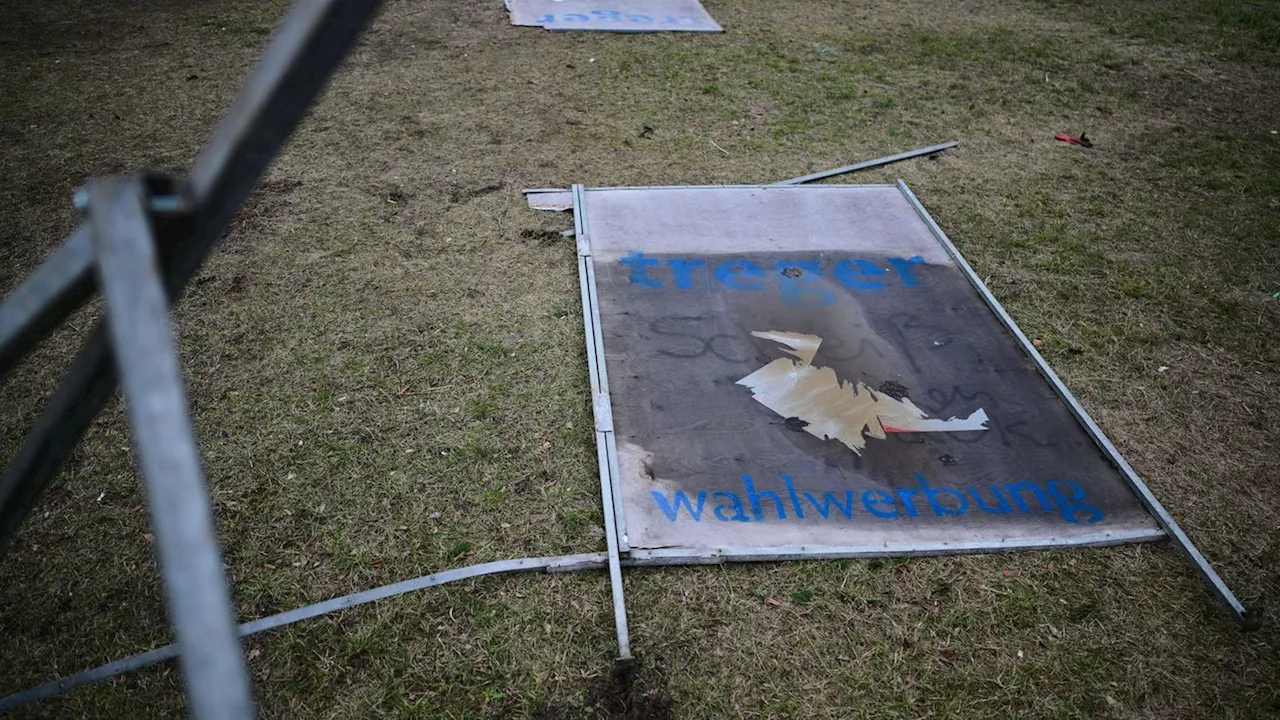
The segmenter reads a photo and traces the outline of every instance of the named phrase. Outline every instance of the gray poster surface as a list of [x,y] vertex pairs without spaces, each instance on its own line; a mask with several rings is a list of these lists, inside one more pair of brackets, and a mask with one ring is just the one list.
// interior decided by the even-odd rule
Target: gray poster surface
[[587,30],[621,32],[722,32],[722,28],[712,18],[697,0],[508,0],[508,7],[513,25],[538,26],[553,30]]
[[608,379],[614,482],[624,548],[857,548],[894,552],[930,548],[983,549],[1155,539],[1161,533],[1138,499],[897,186],[621,188],[585,190],[578,211],[587,242]]

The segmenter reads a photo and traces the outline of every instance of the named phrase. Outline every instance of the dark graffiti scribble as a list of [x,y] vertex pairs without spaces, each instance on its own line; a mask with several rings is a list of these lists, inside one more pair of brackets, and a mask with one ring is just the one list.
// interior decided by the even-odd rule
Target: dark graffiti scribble
[[742,347],[742,340],[734,335],[719,333],[707,335],[688,329],[675,329],[682,323],[692,323],[703,322],[705,318],[698,316],[684,317],[668,316],[655,319],[650,325],[649,330],[658,335],[681,339],[674,341],[682,347],[674,348],[657,348],[656,353],[666,356],[690,359],[704,356],[709,353],[727,362],[742,363],[753,359],[754,353]]

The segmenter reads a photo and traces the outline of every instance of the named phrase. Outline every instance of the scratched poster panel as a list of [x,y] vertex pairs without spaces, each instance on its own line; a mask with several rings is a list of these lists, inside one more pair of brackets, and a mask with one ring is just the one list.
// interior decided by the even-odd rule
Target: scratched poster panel
[[513,25],[544,27],[551,30],[587,30],[619,32],[722,32],[722,28],[711,17],[697,0],[509,0],[508,7]]
[[633,548],[877,547],[906,550],[925,543],[987,543],[996,548],[1024,541],[1095,542],[1110,531],[1157,531],[1153,518],[894,186],[588,189],[583,220],[594,265],[628,544]]

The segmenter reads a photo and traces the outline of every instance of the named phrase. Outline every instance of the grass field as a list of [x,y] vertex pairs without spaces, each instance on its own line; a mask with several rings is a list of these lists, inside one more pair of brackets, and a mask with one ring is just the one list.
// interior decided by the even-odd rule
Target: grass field
[[[603,574],[497,577],[416,593],[255,636],[245,644],[264,717],[482,717],[1255,718],[1280,716],[1280,629],[1269,621],[1280,591],[1280,49],[1280,4],[1240,0],[704,1],[727,32],[716,36],[560,34],[509,26],[501,1],[389,2],[175,311],[189,389],[240,617],[247,619],[465,563],[604,549],[574,251],[564,215],[527,210],[521,187],[766,182],[956,137],[961,148],[848,180],[905,179],[1069,385],[1265,625],[1240,633],[1171,545],[975,557],[631,570],[625,576],[639,676],[616,678],[608,580]],[[286,4],[280,0],[16,3],[0,2],[0,291],[12,289],[76,224],[69,193],[87,177],[144,168],[185,169],[261,49]],[[0,564],[0,695],[167,642],[170,636],[121,405],[113,401]],[[169,663],[26,708],[19,716],[145,718],[183,711],[177,667]],[[0,456],[11,457],[98,309],[87,308],[0,387]],[[1054,132],[1091,135],[1092,151],[1053,141]]]

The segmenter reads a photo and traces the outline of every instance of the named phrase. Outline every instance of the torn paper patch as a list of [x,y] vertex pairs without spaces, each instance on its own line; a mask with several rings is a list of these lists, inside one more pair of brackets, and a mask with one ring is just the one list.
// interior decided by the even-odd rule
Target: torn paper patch
[[524,193],[528,204],[531,209],[561,212],[571,210],[573,206],[572,192],[568,190],[546,189],[542,190],[526,190]]
[[900,400],[871,389],[862,382],[848,383],[840,380],[833,369],[811,364],[823,339],[814,335],[774,331],[757,331],[752,336],[774,341],[786,347],[783,351],[797,359],[779,358],[736,382],[751,389],[755,399],[787,420],[789,426],[799,428],[820,439],[840,441],[859,455],[866,446],[866,437],[885,439],[888,432],[949,432],[985,430],[988,416],[981,407],[965,418],[931,419],[906,396]]

